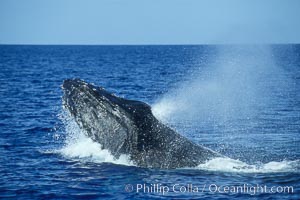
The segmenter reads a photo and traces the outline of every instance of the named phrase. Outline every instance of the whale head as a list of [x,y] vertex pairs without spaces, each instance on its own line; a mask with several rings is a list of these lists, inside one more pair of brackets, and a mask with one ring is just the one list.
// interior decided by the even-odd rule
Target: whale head
[[193,167],[205,162],[209,159],[220,156],[218,153],[194,143],[162,123],[153,116],[150,106],[145,103],[138,101],[128,100],[114,95],[103,88],[92,85],[78,79],[70,79],[64,81],[62,86],[64,94],[63,97],[63,106],[71,115],[84,133],[92,139],[100,144],[103,149],[108,149],[115,158],[119,158],[121,154],[129,155],[131,160],[138,166],[154,168],[175,168],[188,166]]
[[75,119],[78,125],[84,130],[86,130],[86,134],[94,140],[100,143],[103,149],[110,149],[111,153],[117,157],[121,154],[127,154],[137,143],[138,137],[137,133],[138,125],[143,124],[144,121],[147,121],[148,115],[152,115],[151,107],[145,103],[138,101],[129,100],[118,97],[102,88],[87,83],[79,79],[68,79],[63,82],[62,88],[64,93],[63,98],[63,106]]

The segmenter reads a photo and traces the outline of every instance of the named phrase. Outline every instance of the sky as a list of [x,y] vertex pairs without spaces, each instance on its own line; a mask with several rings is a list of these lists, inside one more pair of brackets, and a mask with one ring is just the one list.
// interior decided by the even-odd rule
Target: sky
[[300,0],[0,0],[0,44],[245,44],[257,44],[300,43]]

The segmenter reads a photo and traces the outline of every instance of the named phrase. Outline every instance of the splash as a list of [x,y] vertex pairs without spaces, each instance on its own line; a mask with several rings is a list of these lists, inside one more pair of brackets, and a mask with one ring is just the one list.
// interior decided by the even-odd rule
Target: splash
[[72,117],[71,117],[64,111],[60,116],[61,120],[62,120],[65,127],[66,137],[63,147],[57,151],[62,155],[67,158],[79,159],[81,161],[86,161],[98,163],[107,162],[117,164],[127,165],[132,166],[133,164],[129,159],[128,155],[122,155],[116,160],[113,155],[106,149],[102,149],[100,144],[95,142],[91,138],[87,137],[83,130],[79,128],[79,127]]
[[241,173],[268,173],[289,172],[299,172],[300,166],[300,160],[290,161],[286,161],[286,160],[279,162],[271,162],[263,164],[264,163],[259,163],[254,165],[250,165],[246,163],[241,161],[228,158],[217,158],[210,160],[203,164],[201,164],[194,169],[198,169],[210,171],[228,172]]
[[285,91],[284,87],[288,88],[288,82],[281,68],[276,66],[272,53],[271,47],[265,46],[245,46],[247,47],[240,46],[226,47],[222,46],[218,48],[218,52],[213,61],[201,66],[192,73],[190,79],[184,82],[174,90],[170,91],[153,105],[153,112],[156,117],[165,122],[179,122],[183,120],[204,121],[208,121],[220,124],[225,124],[230,121],[235,122],[240,119],[246,119],[250,120],[255,118],[262,108],[273,103],[275,98],[273,98],[276,93]]

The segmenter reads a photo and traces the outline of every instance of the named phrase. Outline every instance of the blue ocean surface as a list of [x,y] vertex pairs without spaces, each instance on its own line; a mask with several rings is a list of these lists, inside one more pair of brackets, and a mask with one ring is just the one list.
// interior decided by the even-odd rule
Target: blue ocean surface
[[[223,45],[167,46],[56,46],[0,45],[0,198],[27,199],[186,199],[300,199],[300,45]],[[226,158],[211,160],[194,168],[162,170],[136,167],[125,154],[118,159],[114,159],[107,150],[102,150],[100,145],[87,138],[62,107],[62,81],[69,78],[79,78],[103,87],[119,96],[146,102],[152,106],[152,111],[157,118],[194,142],[212,149],[226,156]]]

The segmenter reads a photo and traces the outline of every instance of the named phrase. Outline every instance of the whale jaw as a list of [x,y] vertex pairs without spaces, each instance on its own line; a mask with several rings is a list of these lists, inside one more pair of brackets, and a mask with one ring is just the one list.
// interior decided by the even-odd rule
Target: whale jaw
[[132,145],[134,143],[128,143],[127,139],[129,135],[135,133],[135,127],[130,115],[119,105],[120,101],[119,98],[107,92],[103,88],[92,85],[78,79],[69,79],[64,81],[62,87],[64,92],[63,101],[63,106],[74,118],[80,128],[85,130],[86,134],[95,141],[101,144],[102,149],[107,149],[117,158],[122,154],[128,154]]

